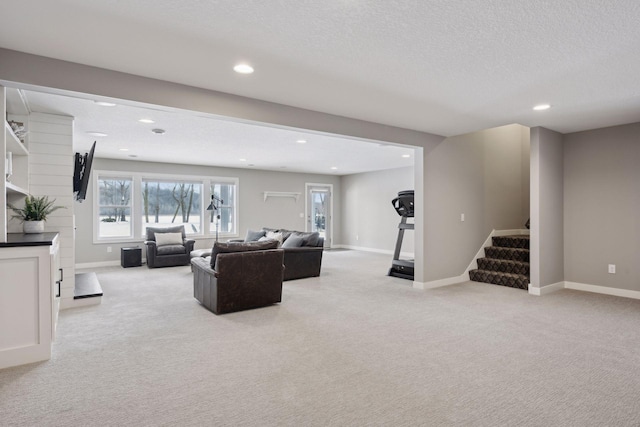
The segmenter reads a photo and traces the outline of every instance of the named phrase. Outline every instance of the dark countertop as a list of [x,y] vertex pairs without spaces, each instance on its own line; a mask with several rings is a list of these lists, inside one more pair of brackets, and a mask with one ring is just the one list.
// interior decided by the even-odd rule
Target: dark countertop
[[17,233],[7,233],[7,243],[0,243],[0,248],[7,247],[18,247],[41,246],[51,246],[59,234],[56,232],[46,232],[44,233],[31,234]]

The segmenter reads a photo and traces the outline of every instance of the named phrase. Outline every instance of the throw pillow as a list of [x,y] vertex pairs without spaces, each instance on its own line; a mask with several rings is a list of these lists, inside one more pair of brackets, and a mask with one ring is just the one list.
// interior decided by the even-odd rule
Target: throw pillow
[[303,246],[304,241],[303,237],[293,234],[282,244],[282,248],[288,248],[299,247]]
[[277,241],[271,240],[256,242],[230,242],[226,243],[216,242],[212,248],[211,259],[211,268],[215,269],[216,262],[218,254],[222,253],[241,252],[261,250],[276,249],[277,247]]
[[182,245],[183,243],[182,233],[157,233],[156,231],[155,236],[156,243],[158,247],[162,246],[173,245]]
[[278,241],[278,247],[280,247],[283,243],[283,234],[278,232],[267,231],[265,237],[268,239],[274,240]]
[[247,234],[244,241],[246,242],[250,242],[257,241],[262,237],[264,237],[266,233],[264,230],[262,230],[256,231],[248,229],[250,230],[247,230]]
[[303,238],[303,242],[302,246],[317,246],[320,237],[318,232],[295,232],[292,234]]

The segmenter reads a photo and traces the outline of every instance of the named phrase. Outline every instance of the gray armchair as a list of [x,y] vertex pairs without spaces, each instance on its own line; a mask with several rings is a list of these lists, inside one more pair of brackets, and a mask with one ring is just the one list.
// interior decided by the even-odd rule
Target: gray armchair
[[175,266],[190,265],[190,253],[193,249],[195,241],[186,238],[184,226],[161,227],[146,227],[147,239],[145,242],[147,253],[147,264],[148,268]]

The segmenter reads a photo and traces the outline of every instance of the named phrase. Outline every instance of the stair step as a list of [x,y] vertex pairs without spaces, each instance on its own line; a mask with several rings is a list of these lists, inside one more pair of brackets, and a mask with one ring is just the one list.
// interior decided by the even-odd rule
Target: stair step
[[479,258],[477,262],[479,270],[491,271],[524,275],[529,277],[530,271],[530,267],[528,262],[501,259],[487,258]]
[[529,249],[530,239],[530,235],[511,235],[507,236],[496,236],[492,237],[492,245],[496,247],[514,248],[518,248]]
[[527,276],[518,274],[506,273],[476,269],[469,272],[470,280],[478,282],[490,283],[493,284],[510,287],[527,290],[528,289],[529,279]]
[[529,262],[529,249],[501,247],[492,246],[490,247],[485,247],[484,249],[486,258],[509,260],[525,262]]

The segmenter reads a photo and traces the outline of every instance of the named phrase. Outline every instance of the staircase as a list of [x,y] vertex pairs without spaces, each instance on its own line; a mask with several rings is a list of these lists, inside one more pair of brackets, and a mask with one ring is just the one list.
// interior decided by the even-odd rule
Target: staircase
[[492,246],[484,248],[486,257],[477,259],[478,268],[469,272],[470,280],[474,281],[494,284],[527,290],[530,276],[529,261],[529,235],[513,235],[509,236],[496,236],[492,237]]

